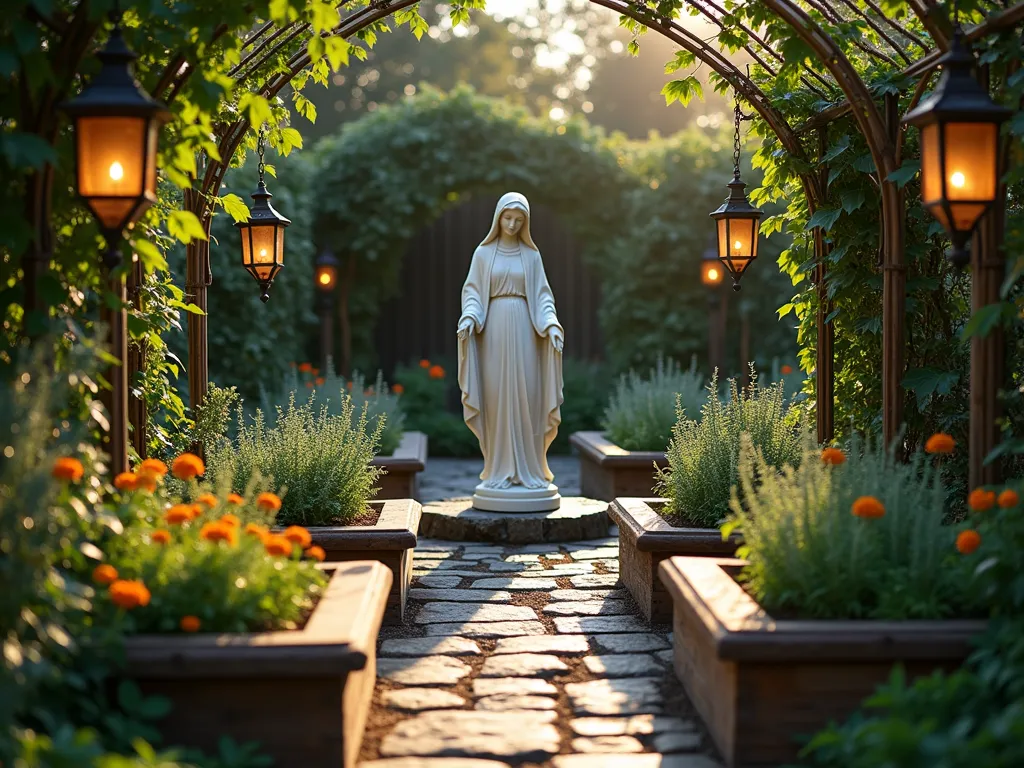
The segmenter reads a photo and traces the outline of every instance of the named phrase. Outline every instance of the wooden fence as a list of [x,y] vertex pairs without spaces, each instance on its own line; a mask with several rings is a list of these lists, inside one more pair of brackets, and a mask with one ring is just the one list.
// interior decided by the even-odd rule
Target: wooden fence
[[[454,362],[457,356],[456,330],[460,314],[461,290],[475,248],[487,233],[497,201],[497,197],[479,197],[452,208],[412,240],[404,256],[401,268],[399,294],[381,308],[376,334],[376,349],[380,368],[388,378],[396,364],[424,358]],[[569,231],[551,210],[531,203],[531,234],[541,253],[555,298],[558,315],[565,330],[565,356],[584,359],[602,359],[603,343],[599,326],[600,287],[596,274],[583,261],[580,248]]]

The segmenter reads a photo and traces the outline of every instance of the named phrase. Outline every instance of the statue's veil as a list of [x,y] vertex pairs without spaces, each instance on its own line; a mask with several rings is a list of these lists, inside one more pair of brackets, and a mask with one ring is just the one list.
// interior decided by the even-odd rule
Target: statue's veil
[[528,199],[522,193],[510,192],[502,196],[497,203],[489,232],[481,242],[480,247],[490,243],[497,239],[499,235],[499,223],[501,214],[508,209],[514,209],[522,211],[525,216],[525,220],[519,232],[519,238],[529,247],[535,251],[539,251],[532,239],[530,231],[530,211]]

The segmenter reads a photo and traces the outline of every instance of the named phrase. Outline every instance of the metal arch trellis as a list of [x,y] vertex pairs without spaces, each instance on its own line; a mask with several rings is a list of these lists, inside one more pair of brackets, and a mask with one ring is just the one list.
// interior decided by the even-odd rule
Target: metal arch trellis
[[[718,51],[671,18],[659,16],[648,3],[625,0],[590,0],[659,32],[709,66],[746,100],[794,156],[807,159],[800,137],[813,130],[818,132],[819,159],[825,148],[825,130],[830,121],[850,113],[867,143],[876,167],[882,199],[883,339],[883,437],[888,443],[896,437],[902,418],[902,373],[906,277],[903,255],[905,205],[901,191],[887,178],[899,165],[902,146],[895,98],[887,98],[884,112],[879,110],[867,87],[843,52],[810,12],[792,0],[760,0],[774,16],[788,25],[813,51],[832,79],[804,64],[800,81],[814,92],[823,94],[822,88],[839,90],[844,99],[796,129],[776,110],[764,92]],[[934,50],[910,29],[887,16],[875,2],[844,0],[839,4],[816,0],[803,0],[828,25],[857,20],[869,26],[889,51],[863,40],[854,43],[867,56],[897,67],[893,54],[905,62],[903,75],[920,77],[913,99],[919,99],[938,57],[948,46],[951,24],[942,7],[932,0],[908,0],[908,5],[936,45]],[[268,22],[256,30],[244,44],[250,50],[230,74],[241,82],[256,73],[261,65],[310,30],[307,23],[298,22],[279,28]],[[818,437],[822,442],[832,438],[833,427],[831,327],[821,307],[818,314]],[[189,316],[190,393],[196,406],[206,393],[206,316]],[[328,34],[348,37],[399,10],[416,4],[417,0],[377,0],[352,11]],[[222,181],[227,163],[207,162],[200,185],[186,196],[186,205],[209,228],[212,213],[209,197]],[[187,287],[193,301],[206,310],[206,288],[210,283],[208,240],[190,245]],[[968,40],[977,40],[1024,21],[1024,1],[994,13],[966,33]],[[776,72],[766,59],[781,63],[784,57],[758,31],[730,20],[749,41],[741,47],[768,73]],[[264,97],[274,96],[311,62],[304,49],[290,57],[285,70],[259,88]],[[219,132],[221,157],[230,159],[251,126],[242,118]],[[825,200],[827,176],[819,171],[800,176],[811,212]],[[683,0],[695,11],[723,29],[727,10],[711,0]],[[172,59],[177,71],[160,79],[172,98],[192,72],[187,63]],[[815,232],[815,253],[819,264],[815,277],[824,303],[825,233]],[[913,62],[894,35],[922,49],[923,56]],[[999,381],[973,382],[993,390]],[[980,459],[972,456],[972,476]],[[336,6],[344,11],[348,0]],[[1000,257],[989,253],[988,262]]]

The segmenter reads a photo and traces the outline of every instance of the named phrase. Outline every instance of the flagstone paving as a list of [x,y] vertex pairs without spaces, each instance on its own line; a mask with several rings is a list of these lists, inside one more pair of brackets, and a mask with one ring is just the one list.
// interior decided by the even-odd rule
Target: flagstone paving
[[670,627],[645,623],[617,578],[617,539],[610,538],[566,544],[507,546],[422,539],[416,551],[408,617],[404,625],[385,627],[378,650],[378,678],[359,768],[675,768],[721,768],[705,729],[688,704],[673,673]]

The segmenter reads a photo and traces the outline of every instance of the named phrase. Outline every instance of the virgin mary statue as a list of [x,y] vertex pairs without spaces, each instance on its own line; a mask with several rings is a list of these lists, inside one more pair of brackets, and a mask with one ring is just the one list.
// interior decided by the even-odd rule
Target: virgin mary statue
[[525,196],[511,191],[499,199],[489,231],[474,253],[463,289],[458,335],[459,360],[458,375],[465,422],[478,439],[484,459],[484,467],[473,497],[474,508],[500,512],[536,512],[558,509],[560,497],[545,455],[558,430],[562,400],[562,352],[564,333],[556,315],[554,298],[546,276],[540,253],[530,236],[530,206]]

